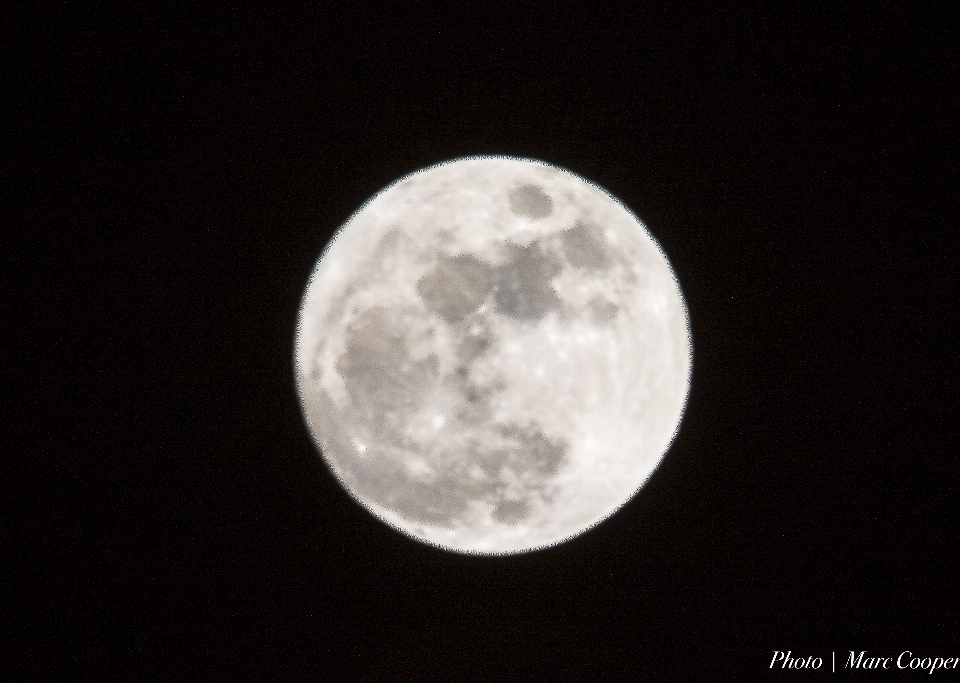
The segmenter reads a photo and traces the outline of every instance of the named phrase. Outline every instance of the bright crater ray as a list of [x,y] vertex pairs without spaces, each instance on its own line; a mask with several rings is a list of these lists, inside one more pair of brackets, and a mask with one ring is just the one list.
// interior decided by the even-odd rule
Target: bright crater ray
[[526,159],[487,157],[455,160],[407,176],[375,196],[344,225],[319,259],[302,301],[296,341],[296,378],[305,420],[326,462],[348,492],[381,520],[415,539],[459,552],[516,553],[557,544],[599,523],[628,501],[656,468],[677,431],[689,389],[692,353],[685,302],[668,261],[640,221],[603,190],[564,170]]

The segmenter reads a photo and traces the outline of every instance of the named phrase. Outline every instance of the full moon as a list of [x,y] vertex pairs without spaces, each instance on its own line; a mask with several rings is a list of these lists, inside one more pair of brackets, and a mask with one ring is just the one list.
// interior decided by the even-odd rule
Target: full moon
[[504,157],[477,157],[453,160],[407,175],[375,195],[340,228],[317,262],[302,299],[295,341],[296,382],[304,418],[322,457],[347,493],[383,522],[416,540],[463,554],[514,554],[552,546],[575,537],[606,519],[637,494],[663,458],[679,428],[689,391],[692,355],[689,321],[681,289],[667,257],[639,219],[609,193],[567,170],[534,160]]

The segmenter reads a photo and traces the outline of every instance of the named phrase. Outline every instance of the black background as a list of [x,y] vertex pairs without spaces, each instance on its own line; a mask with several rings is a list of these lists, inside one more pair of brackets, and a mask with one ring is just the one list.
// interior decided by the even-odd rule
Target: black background
[[[265,6],[255,10],[77,9],[71,4],[7,15],[3,22],[3,294],[5,425],[3,480],[3,667],[11,680],[231,680],[266,677],[318,680],[643,680],[767,672],[774,649],[829,658],[830,651],[959,656],[957,418],[949,403],[957,381],[957,79],[956,11],[929,8],[921,15],[881,1],[869,9],[712,9],[659,2],[611,11],[603,3],[412,9]],[[534,157],[569,169],[609,189],[644,221],[672,261],[689,306],[694,346],[693,386],[678,439],[645,489],[622,511],[588,534],[553,549],[513,557],[483,558],[450,554],[409,540],[376,521],[344,494],[319,459],[299,411],[291,365],[297,310],[309,273],[330,235],[371,195],[400,176],[439,161],[477,153]]]

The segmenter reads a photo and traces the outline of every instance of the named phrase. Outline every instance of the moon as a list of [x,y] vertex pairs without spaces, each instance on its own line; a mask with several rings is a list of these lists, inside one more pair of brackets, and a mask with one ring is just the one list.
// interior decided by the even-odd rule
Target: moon
[[576,537],[609,517],[637,494],[663,458],[679,428],[690,387],[692,344],[686,304],[669,260],[641,221],[609,193],[567,170],[535,160],[509,157],[470,157],[439,164],[401,178],[368,201],[341,227],[317,261],[302,299],[295,340],[295,379],[305,422],[327,466],[350,495],[380,520],[413,539],[455,552],[477,554],[513,554],[549,547]]

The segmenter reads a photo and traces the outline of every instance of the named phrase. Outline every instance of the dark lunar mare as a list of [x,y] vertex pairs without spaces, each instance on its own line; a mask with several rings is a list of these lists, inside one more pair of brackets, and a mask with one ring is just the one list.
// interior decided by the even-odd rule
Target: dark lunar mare
[[589,270],[602,270],[610,268],[613,264],[613,260],[606,242],[599,227],[591,223],[578,221],[574,226],[559,233],[563,253],[567,260],[572,266]]
[[385,412],[408,411],[417,403],[424,390],[434,382],[438,373],[438,360],[434,355],[420,361],[411,358],[396,312],[382,307],[374,307],[366,311],[348,328],[345,352],[337,359],[336,366],[355,405],[367,407],[372,410]]
[[553,203],[550,197],[537,185],[527,184],[512,190],[509,194],[510,207],[514,214],[528,218],[541,219],[548,217],[553,211]]
[[438,259],[434,268],[417,282],[417,290],[420,297],[429,309],[437,313],[448,323],[456,323],[475,311],[487,297],[492,287],[491,271],[488,265],[470,254],[450,257],[444,255]]
[[552,255],[542,249],[538,243],[534,242],[529,247],[509,246],[509,259],[493,271],[493,290],[496,309],[501,314],[518,321],[538,321],[548,312],[559,307],[561,302],[550,281],[561,273],[562,266]]
[[[394,511],[409,521],[450,527],[462,518],[472,500],[482,500],[494,506],[494,518],[504,523],[517,523],[531,514],[534,499],[545,494],[549,482],[569,456],[566,442],[548,439],[537,424],[491,424],[488,419],[490,388],[475,385],[470,378],[469,365],[484,354],[492,342],[484,331],[470,332],[461,328],[485,325],[472,319],[454,326],[462,340],[460,366],[448,376],[439,376],[435,356],[420,360],[411,357],[404,333],[403,310],[375,307],[362,314],[347,330],[345,349],[335,364],[347,388],[351,404],[341,411],[329,399],[313,402],[326,407],[309,412],[308,419],[331,447],[327,456],[349,490],[362,499],[368,499]],[[426,445],[414,441],[403,431],[431,388],[446,384],[458,401],[462,424],[453,426],[455,439]],[[419,452],[435,472],[428,477],[408,471],[405,453]],[[522,495],[510,490],[510,480],[520,480]],[[362,454],[357,451],[353,441],[363,439],[367,448]]]
[[531,504],[526,500],[505,499],[497,504],[492,514],[493,519],[500,522],[508,524],[515,524],[526,518],[531,513]]
[[[349,405],[339,410],[327,396],[326,409],[307,415],[330,449],[326,456],[348,489],[355,495],[392,510],[408,521],[451,527],[462,519],[472,501],[483,500],[494,507],[494,520],[514,525],[531,515],[536,498],[546,496],[549,483],[569,456],[566,442],[548,439],[537,424],[496,424],[489,422],[491,397],[497,386],[477,385],[471,378],[471,365],[498,343],[485,313],[477,310],[492,292],[496,311],[517,321],[537,320],[561,303],[550,283],[562,270],[562,262],[535,242],[528,247],[510,246],[501,265],[494,267],[471,255],[443,256],[416,286],[425,305],[450,325],[455,337],[458,367],[447,376],[441,376],[437,357],[413,358],[408,318],[419,314],[413,309],[374,307],[364,312],[347,327],[344,350],[334,364],[347,389]],[[429,444],[418,443],[404,431],[430,391],[444,386],[456,397],[456,420],[445,438]],[[426,475],[409,471],[408,453],[419,453],[434,471]],[[364,440],[366,451],[359,453],[354,442]],[[519,480],[519,490],[510,487]]]
[[[358,457],[350,447],[347,434],[339,433],[330,442],[333,448],[328,456],[347,488],[362,499],[368,499],[396,512],[409,521],[450,527],[461,519],[472,501],[481,500],[494,506],[494,520],[514,524],[529,516],[535,497],[546,495],[551,478],[568,459],[568,444],[547,440],[536,426],[511,424],[504,427],[499,435],[481,432],[462,446],[462,450],[443,453],[441,463],[431,462],[437,473],[431,480],[415,476],[406,469],[405,464],[384,446],[397,436],[392,428],[382,429],[363,457]],[[511,491],[507,471],[522,482],[521,498]],[[328,429],[349,430],[348,424],[328,424]],[[512,436],[507,442],[502,438],[505,433]],[[474,467],[479,467],[481,474],[477,477]]]
[[[412,475],[408,470],[402,453],[416,447],[402,430],[422,404],[424,395],[441,380],[434,355],[420,361],[411,356],[402,319],[404,310],[375,307],[364,312],[347,330],[345,349],[335,364],[350,396],[350,405],[344,410],[333,409],[332,401],[326,401],[335,415],[317,414],[315,418],[322,423],[318,431],[332,447],[326,455],[348,488],[362,499],[368,499],[397,512],[408,520],[433,524],[448,525],[464,512],[471,496],[446,473],[441,471],[435,479],[428,480]],[[353,444],[356,434],[369,434],[365,453],[359,453]]]
[[618,306],[601,295],[596,295],[588,302],[587,307],[591,318],[594,323],[604,325],[608,324],[616,318],[620,310]]

